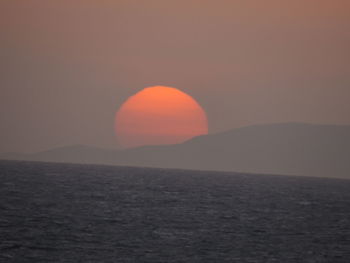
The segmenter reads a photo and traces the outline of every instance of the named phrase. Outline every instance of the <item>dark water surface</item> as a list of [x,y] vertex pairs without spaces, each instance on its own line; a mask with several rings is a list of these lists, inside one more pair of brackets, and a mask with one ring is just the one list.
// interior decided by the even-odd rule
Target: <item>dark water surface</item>
[[223,173],[99,166],[0,161],[0,262],[331,262],[350,262],[350,180]]

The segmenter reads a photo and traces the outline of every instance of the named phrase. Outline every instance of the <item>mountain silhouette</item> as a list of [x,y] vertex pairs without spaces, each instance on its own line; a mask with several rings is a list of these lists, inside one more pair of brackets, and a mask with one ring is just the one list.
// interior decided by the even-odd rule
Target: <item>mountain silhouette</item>
[[133,166],[171,168],[228,171],[255,173],[294,175],[325,177],[335,177],[350,178],[350,126],[340,125],[318,125],[298,123],[287,123],[283,124],[255,125],[220,133],[196,137],[182,144],[161,146],[148,146],[124,150],[110,150],[80,145],[59,148],[33,154],[7,154],[0,156],[1,159],[9,159],[56,162],[89,163]]

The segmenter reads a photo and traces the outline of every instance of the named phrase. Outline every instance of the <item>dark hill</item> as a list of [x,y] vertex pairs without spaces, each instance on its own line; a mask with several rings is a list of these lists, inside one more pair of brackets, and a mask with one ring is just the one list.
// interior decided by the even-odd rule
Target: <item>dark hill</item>
[[276,124],[251,126],[221,133],[197,137],[182,144],[165,146],[150,146],[120,151],[107,150],[83,146],[68,147],[24,156],[12,156],[7,159],[24,159],[29,160],[109,164],[171,168],[178,168],[208,170],[237,171],[242,172],[330,177],[337,177],[350,178],[350,126],[326,125],[316,125],[296,123]]

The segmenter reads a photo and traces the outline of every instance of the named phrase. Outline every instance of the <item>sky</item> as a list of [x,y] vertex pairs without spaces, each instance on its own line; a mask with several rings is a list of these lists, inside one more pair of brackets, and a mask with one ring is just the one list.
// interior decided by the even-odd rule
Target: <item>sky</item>
[[192,0],[51,0],[6,0],[0,2],[0,122],[1,126],[0,152],[34,152],[74,144],[80,144],[111,148],[118,148],[114,132],[114,119],[116,111],[127,98],[148,86],[163,85],[176,87],[195,98],[207,112],[210,134],[253,124],[288,122],[301,122],[331,124],[350,124],[350,1],[346,0]]

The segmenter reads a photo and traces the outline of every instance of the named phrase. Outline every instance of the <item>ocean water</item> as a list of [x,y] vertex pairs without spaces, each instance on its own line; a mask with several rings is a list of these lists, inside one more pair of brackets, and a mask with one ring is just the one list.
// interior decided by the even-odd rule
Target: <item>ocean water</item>
[[350,180],[300,177],[207,172],[103,166],[0,161],[0,262],[221,262],[343,262],[350,263]]

